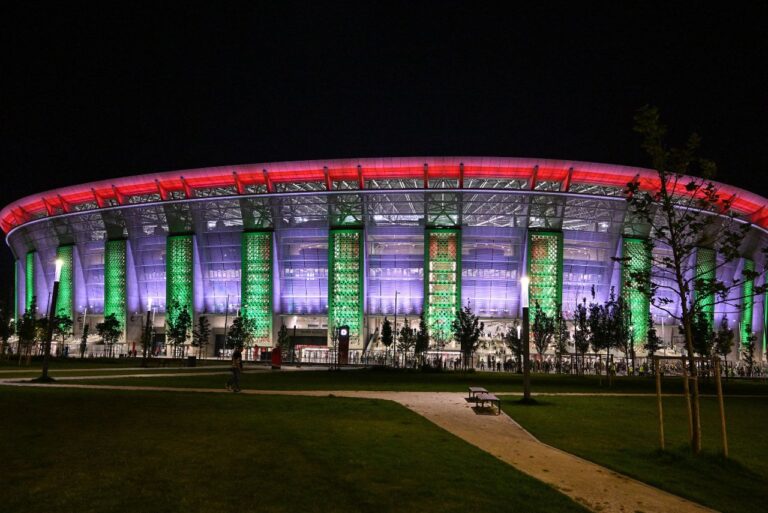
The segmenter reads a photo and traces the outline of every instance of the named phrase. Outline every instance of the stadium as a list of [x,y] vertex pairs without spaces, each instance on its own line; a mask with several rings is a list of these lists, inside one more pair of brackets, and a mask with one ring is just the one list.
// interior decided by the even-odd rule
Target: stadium
[[[87,324],[91,328],[107,314],[115,314],[124,328],[123,351],[137,348],[146,317],[150,316],[158,349],[163,347],[166,311],[176,304],[196,318],[204,314],[212,323],[211,349],[217,355],[224,346],[226,329],[236,315],[253,319],[255,347],[251,358],[259,358],[274,346],[279,328],[286,325],[305,359],[322,358],[332,344],[329,327],[349,325],[351,360],[380,351],[379,332],[384,318],[416,326],[423,311],[433,339],[448,353],[457,350],[449,328],[457,308],[468,305],[485,323],[486,352],[504,353],[500,338],[521,316],[520,277],[530,276],[530,298],[552,312],[560,303],[567,317],[594,286],[597,300],[606,300],[612,288],[629,299],[636,345],[642,345],[650,315],[665,345],[673,352],[682,344],[675,322],[667,313],[649,307],[649,299],[626,287],[621,265],[612,258],[635,255],[634,265],[644,265],[642,240],[649,230],[631,222],[623,189],[636,177],[646,189],[659,181],[655,170],[575,161],[478,157],[430,157],[284,162],[218,167],[140,175],[61,188],[22,198],[0,211],[0,223],[15,259],[15,319],[26,312],[35,297],[39,316],[48,311],[57,257],[63,261],[56,312],[74,319],[74,342]],[[731,198],[732,210],[752,225],[740,258],[717,273],[726,282],[747,266],[763,265],[760,249],[768,244],[768,200],[745,190],[719,183],[720,192]],[[717,304],[713,321],[728,317],[742,341],[749,326],[757,336],[761,357],[765,350],[765,297],[754,297],[735,312]],[[718,257],[712,249],[700,248],[696,265],[714,267]]]

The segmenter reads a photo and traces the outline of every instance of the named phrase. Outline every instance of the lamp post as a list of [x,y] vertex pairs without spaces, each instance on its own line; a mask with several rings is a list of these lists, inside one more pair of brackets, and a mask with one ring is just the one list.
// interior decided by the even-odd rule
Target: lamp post
[[522,334],[523,340],[523,383],[524,393],[523,402],[530,402],[530,346],[529,305],[529,278],[523,275],[520,280],[521,288],[521,300],[523,320]]
[[56,258],[55,265],[55,271],[53,287],[51,297],[47,330],[44,348],[43,364],[42,369],[42,374],[38,381],[43,382],[49,382],[54,380],[48,376],[48,368],[51,344],[52,341],[54,320],[56,315],[56,305],[59,287],[61,271],[63,266],[63,260]]

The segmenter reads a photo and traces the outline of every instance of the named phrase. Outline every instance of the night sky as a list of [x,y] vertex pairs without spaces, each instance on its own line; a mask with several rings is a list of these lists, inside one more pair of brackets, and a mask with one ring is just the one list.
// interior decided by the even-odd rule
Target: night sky
[[[353,157],[467,155],[559,158],[647,166],[632,128],[634,110],[645,104],[657,105],[678,141],[694,130],[703,136],[703,154],[718,162],[718,179],[768,196],[768,2],[725,3],[719,8],[612,2],[597,6],[584,3],[512,2],[495,5],[484,2],[317,2],[295,3],[281,1],[266,3],[209,2],[205,10],[191,10],[185,2],[172,7],[103,6],[77,9],[67,2],[54,9],[42,2],[3,3],[0,9],[0,163],[5,184],[0,190],[1,206],[34,192],[99,179],[166,170],[253,162]],[[0,250],[0,291],[10,298],[12,278],[10,250]]]

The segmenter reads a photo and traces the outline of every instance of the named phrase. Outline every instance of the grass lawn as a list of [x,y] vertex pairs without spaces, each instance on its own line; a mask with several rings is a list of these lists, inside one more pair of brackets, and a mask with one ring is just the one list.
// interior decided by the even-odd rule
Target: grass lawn
[[682,398],[664,398],[664,411],[667,452],[658,451],[658,424],[655,398],[637,397],[540,397],[538,406],[523,406],[511,399],[504,400],[504,411],[544,442],[697,502],[724,512],[764,512],[768,503],[768,439],[765,435],[765,428],[768,423],[768,398],[727,398],[726,403],[730,459],[725,461],[720,455],[720,436],[717,403],[715,398],[702,398],[702,425],[704,454],[694,458],[687,447],[687,415]]
[[570,499],[444,431],[409,410],[391,402],[359,399],[247,396],[232,394],[198,394],[58,389],[0,388],[0,451],[4,513],[28,511],[65,512],[222,512],[226,511],[305,512],[382,511],[445,512],[490,511],[549,512],[586,511]]
[[[243,373],[243,387],[249,389],[289,390],[366,390],[409,391],[443,391],[466,392],[468,386],[483,386],[492,391],[522,393],[522,376],[514,373],[479,372],[470,373],[456,372],[431,373],[412,370],[372,369],[360,369],[331,372],[326,370],[300,371],[249,372]],[[547,374],[533,374],[532,379],[532,392],[586,392],[655,393],[655,382],[653,378],[633,377],[616,377],[611,388],[597,376],[578,376]],[[210,388],[221,388],[226,380],[219,376],[191,376],[187,377],[125,378],[98,380],[100,384]],[[732,380],[724,382],[724,392],[728,394],[768,394],[768,383],[761,380]],[[665,378],[664,391],[670,393],[682,393],[682,383],[679,378]],[[712,381],[701,380],[701,393],[715,393]]]

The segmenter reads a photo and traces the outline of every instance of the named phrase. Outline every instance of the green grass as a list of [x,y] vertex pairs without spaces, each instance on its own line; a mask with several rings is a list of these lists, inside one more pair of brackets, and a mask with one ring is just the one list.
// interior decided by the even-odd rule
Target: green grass
[[768,398],[729,397],[726,401],[730,460],[721,457],[719,422],[716,398],[702,398],[702,425],[704,454],[694,458],[687,446],[687,415],[682,398],[664,398],[665,432],[668,452],[658,451],[658,424],[655,398],[637,397],[547,397],[539,399],[540,406],[523,406],[510,398],[504,401],[502,409],[542,441],[658,487],[724,512],[764,512],[768,501],[768,438],[764,435],[768,420]]
[[435,512],[500,511],[541,512],[585,511],[572,500],[457,438],[393,402],[360,399],[251,396],[228,394],[196,394],[90,390],[2,388],[0,392],[0,460],[2,464],[3,512],[109,512],[132,511],[172,512],[251,511],[280,512],[388,512]]
[[[376,390],[399,391],[443,391],[466,392],[468,386],[483,386],[494,392],[522,392],[522,376],[512,373],[477,372],[472,373],[454,372],[435,373],[416,371],[384,369],[331,371],[324,370],[304,371],[248,372],[243,374],[243,387],[250,389],[285,390]],[[532,376],[533,392],[644,393],[655,393],[655,382],[653,378],[630,377],[617,377],[610,388],[598,376],[540,375]],[[225,380],[220,376],[191,376],[187,377],[124,378],[99,380],[99,384],[209,388],[221,388]],[[768,384],[760,380],[731,380],[723,385],[726,394],[768,394]],[[668,393],[682,393],[682,381],[678,378],[669,377],[664,380],[664,391]],[[701,380],[701,393],[714,393],[715,389],[711,381]]]

